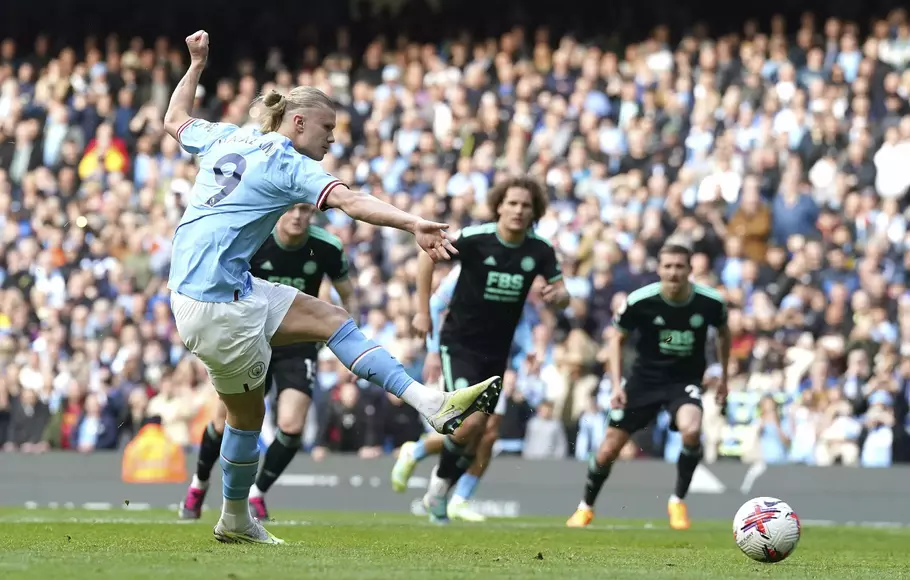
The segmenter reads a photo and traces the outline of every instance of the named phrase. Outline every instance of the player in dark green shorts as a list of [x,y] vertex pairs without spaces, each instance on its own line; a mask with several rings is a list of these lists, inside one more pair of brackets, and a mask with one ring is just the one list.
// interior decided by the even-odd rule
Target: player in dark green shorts
[[[544,302],[555,308],[564,308],[569,302],[557,256],[551,243],[533,233],[532,226],[545,214],[547,202],[546,191],[532,178],[516,177],[500,182],[488,193],[487,202],[498,221],[492,223],[464,228],[454,243],[461,269],[440,334],[440,369],[447,390],[454,391],[468,387],[485,373],[500,375],[507,369],[515,331],[524,310],[525,301],[536,278],[541,277],[546,283],[541,292]],[[432,472],[423,502],[433,522],[448,522],[448,495],[454,484],[470,467],[482,474],[492,455],[492,446],[498,434],[499,417],[478,413],[471,417],[453,434],[444,438],[438,466]],[[433,263],[421,257],[418,274],[418,290],[420,309],[428,321]]]
[[[589,462],[584,498],[567,523],[568,527],[586,527],[593,519],[593,506],[614,462],[632,434],[648,425],[665,408],[672,416],[670,428],[682,435],[683,448],[677,464],[677,478],[674,492],[667,505],[672,529],[687,529],[690,524],[684,500],[696,468],[702,456],[701,436],[702,416],[702,382],[706,367],[705,349],[709,325],[717,329],[718,354],[722,373],[717,392],[718,402],[722,404],[726,396],[727,372],[731,343],[724,298],[715,289],[689,282],[691,250],[684,240],[669,240],[660,251],[658,271],[661,280],[632,292],[614,317],[615,332],[610,349],[613,388],[609,426],[604,441]],[[621,355],[623,343],[633,334],[637,335],[636,356],[629,380],[623,385]]]

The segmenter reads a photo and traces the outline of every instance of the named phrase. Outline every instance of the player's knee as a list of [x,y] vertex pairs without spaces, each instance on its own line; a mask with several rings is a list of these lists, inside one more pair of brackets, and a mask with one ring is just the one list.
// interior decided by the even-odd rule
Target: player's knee
[[289,449],[299,449],[302,444],[302,431],[288,431],[279,426],[279,430],[276,436],[276,440],[283,446]]
[[285,417],[279,417],[277,424],[278,429],[283,432],[301,434],[304,428],[304,415],[299,416]]
[[466,419],[456,432],[454,438],[459,444],[473,447],[480,443],[486,429],[486,416],[479,413],[475,413]]
[[337,327],[341,325],[351,318],[351,314],[344,309],[343,307],[332,304],[327,304],[326,313],[327,320]]
[[280,392],[278,400],[277,427],[287,433],[301,433],[304,428],[310,404],[310,399],[308,395],[300,391],[293,389],[285,389]]
[[320,312],[319,316],[321,320],[319,327],[321,336],[319,338],[321,342],[327,342],[336,331],[346,322],[351,318],[351,314],[341,307],[330,303],[324,302],[320,307]]
[[596,456],[598,463],[602,465],[615,462],[629,438],[625,433],[619,430],[610,430],[598,450]]
[[220,395],[227,409],[226,423],[237,429],[244,430],[257,431],[261,430],[263,420],[265,416],[265,403],[261,387],[251,391],[232,395]]
[[495,443],[498,439],[498,429],[492,429],[488,426],[484,432],[481,438],[480,443],[480,447],[488,449],[492,449]]
[[684,446],[693,448],[699,446],[701,442],[701,432],[700,425],[696,424],[689,424],[679,428],[679,432]]

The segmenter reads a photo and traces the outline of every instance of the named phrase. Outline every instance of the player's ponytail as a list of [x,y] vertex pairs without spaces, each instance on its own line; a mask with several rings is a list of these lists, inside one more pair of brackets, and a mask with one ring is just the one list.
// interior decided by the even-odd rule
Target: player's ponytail
[[287,98],[283,95],[275,91],[273,91],[263,97],[262,102],[265,110],[261,124],[261,132],[265,134],[276,131],[281,124],[287,108]]

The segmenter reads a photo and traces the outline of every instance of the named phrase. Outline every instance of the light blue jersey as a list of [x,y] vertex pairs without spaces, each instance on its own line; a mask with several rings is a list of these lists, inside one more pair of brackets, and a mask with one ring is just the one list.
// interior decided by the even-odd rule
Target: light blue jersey
[[[460,265],[456,265],[444,278],[430,299],[430,312],[432,324],[432,329],[426,340],[427,352],[435,353],[439,352],[440,340],[440,333],[444,311],[449,307],[460,273]],[[526,301],[522,315],[515,330],[512,348],[512,362],[513,368],[533,350],[533,329],[541,321],[534,306]]]
[[319,163],[296,152],[288,138],[277,133],[263,134],[254,129],[242,129],[229,123],[216,123],[190,118],[177,132],[178,141],[186,151],[200,157],[200,167],[186,210],[175,232],[168,288],[178,293],[202,302],[229,302],[243,298],[251,292],[250,259],[270,234],[282,214],[296,203],[311,203],[322,209],[327,195],[342,182],[323,170]]

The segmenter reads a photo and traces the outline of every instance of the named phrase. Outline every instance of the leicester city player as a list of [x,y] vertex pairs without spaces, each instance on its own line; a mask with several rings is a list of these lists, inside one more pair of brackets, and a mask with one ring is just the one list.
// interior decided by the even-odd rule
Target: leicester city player
[[[725,300],[715,289],[690,282],[692,250],[687,240],[670,238],[659,252],[658,272],[660,281],[643,287],[631,293],[614,316],[615,333],[610,348],[613,385],[610,419],[606,435],[597,452],[591,456],[582,500],[566,524],[570,527],[586,527],[593,521],[595,502],[620,452],[632,435],[644,428],[665,408],[671,416],[670,429],[680,433],[683,445],[678,461],[675,488],[667,504],[672,529],[688,529],[690,522],[684,501],[702,454],[702,382],[706,368],[706,346],[709,326],[718,330],[717,346],[721,375],[716,394],[719,404],[723,404],[727,390],[726,370],[728,366],[731,342]],[[638,339],[635,343],[636,357],[627,383],[621,377],[623,343],[634,335]]]
[[172,95],[165,118],[165,129],[189,152],[199,157],[199,171],[185,212],[175,232],[169,283],[172,307],[179,335],[189,350],[202,361],[228,412],[221,449],[224,507],[213,532],[218,541],[269,544],[282,543],[249,514],[248,499],[259,465],[259,436],[265,412],[264,382],[273,347],[305,342],[322,342],[356,375],[383,387],[415,408],[438,432],[452,433],[475,411],[487,412],[500,391],[500,377],[493,377],[460,392],[444,393],[424,386],[407,375],[402,365],[383,348],[365,337],[344,309],[298,291],[295,287],[254,278],[250,272],[250,258],[269,236],[281,215],[296,203],[311,203],[320,209],[339,208],[352,218],[413,233],[419,246],[432,261],[445,260],[458,253],[444,231],[448,225],[420,219],[364,193],[355,193],[318,165],[333,142],[336,116],[333,101],[313,87],[296,87],[287,96],[272,92],[261,101],[265,109],[261,130],[243,129],[229,123],[212,123],[189,116],[198,82],[208,57],[209,36],[201,30],[186,38],[192,63]]
[[[472,509],[469,502],[492,457],[493,446],[498,438],[501,419],[506,414],[508,398],[501,396],[488,423],[486,432],[480,442],[473,463],[457,481],[447,508],[449,518],[481,523],[486,519],[484,515]],[[419,331],[427,333],[426,343],[427,353],[424,369],[424,380],[431,384],[442,376],[442,361],[440,351],[440,332],[446,312],[450,305],[462,268],[457,264],[444,278],[430,299],[430,328],[425,328],[423,319],[414,318]],[[544,361],[547,348],[547,332],[537,332],[540,317],[536,307],[530,302],[526,301],[512,340],[511,368],[518,370],[525,361],[532,361],[535,367]],[[431,434],[416,441],[403,444],[391,475],[392,488],[397,492],[404,492],[416,465],[426,457],[442,453],[445,437],[438,434]]]
[[[556,252],[550,243],[533,232],[533,225],[545,214],[547,203],[546,189],[534,179],[527,177],[510,177],[496,184],[488,193],[487,202],[496,222],[463,228],[454,244],[459,254],[461,269],[440,334],[440,360],[446,391],[453,392],[466,388],[486,373],[501,375],[509,365],[512,343],[528,294],[539,277],[545,282],[541,291],[541,300],[554,308],[564,308],[569,302]],[[490,459],[482,456],[497,435],[498,427],[490,425],[489,417],[479,415],[470,419],[455,433],[445,437],[436,470],[432,472],[423,502],[433,522],[448,522],[449,493],[477,459],[484,467]],[[432,259],[420,257],[418,265],[418,318],[429,319],[433,264]],[[414,324],[419,331],[427,324]]]

